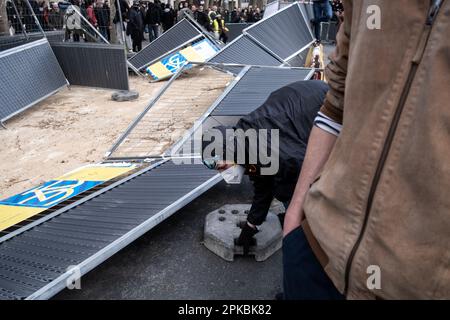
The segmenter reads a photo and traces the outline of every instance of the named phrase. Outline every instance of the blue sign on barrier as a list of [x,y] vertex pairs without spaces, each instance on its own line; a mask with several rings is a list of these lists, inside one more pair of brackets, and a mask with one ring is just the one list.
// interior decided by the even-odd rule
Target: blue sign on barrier
[[0,201],[0,205],[9,205],[40,208],[48,208],[56,204],[85,191],[103,182],[104,181],[91,181],[69,180],[51,180],[37,187],[13,196],[2,201]]

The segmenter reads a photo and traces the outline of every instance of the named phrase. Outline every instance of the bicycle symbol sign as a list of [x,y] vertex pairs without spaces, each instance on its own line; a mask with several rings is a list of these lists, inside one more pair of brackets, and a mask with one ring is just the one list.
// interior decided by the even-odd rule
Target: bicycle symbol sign
[[101,181],[64,180],[54,180],[47,182],[42,185],[11,197],[0,202],[0,204],[31,207],[48,208],[91,188],[101,183]]

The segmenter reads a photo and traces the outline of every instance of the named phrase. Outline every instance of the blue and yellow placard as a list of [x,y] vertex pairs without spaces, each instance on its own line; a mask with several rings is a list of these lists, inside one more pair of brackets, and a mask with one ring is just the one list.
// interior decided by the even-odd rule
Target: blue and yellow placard
[[118,164],[101,164],[85,166],[34,188],[0,201],[0,231],[4,230],[54,206],[66,200],[92,188],[102,183],[134,169],[135,165],[127,163],[122,163]]
[[209,40],[205,39],[195,43],[162,59],[146,68],[147,73],[151,75],[155,80],[161,80],[169,77],[176,73],[181,67],[190,62],[205,62],[215,54],[218,50]]

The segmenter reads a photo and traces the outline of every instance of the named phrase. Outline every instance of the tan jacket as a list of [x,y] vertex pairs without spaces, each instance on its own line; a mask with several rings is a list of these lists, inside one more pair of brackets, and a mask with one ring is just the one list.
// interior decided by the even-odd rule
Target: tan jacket
[[[326,72],[331,87],[321,111],[338,121],[343,120],[343,129],[318,181],[313,184],[305,202],[304,209],[310,229],[329,259],[325,269],[337,288],[351,299],[372,298],[379,297],[385,299],[450,298],[450,0],[444,0],[433,24],[425,25],[430,9],[430,0],[344,0],[345,20],[338,35],[337,47]],[[366,9],[375,3],[381,10],[381,30],[367,28],[367,20],[372,16]],[[380,267],[381,289],[368,289],[367,280],[373,272],[370,266]]]

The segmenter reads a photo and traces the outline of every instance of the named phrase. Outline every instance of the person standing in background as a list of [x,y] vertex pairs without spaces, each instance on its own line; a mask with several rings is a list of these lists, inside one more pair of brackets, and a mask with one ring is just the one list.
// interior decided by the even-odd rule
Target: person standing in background
[[94,10],[98,25],[98,28],[100,33],[103,37],[109,41],[108,32],[110,21],[109,8],[105,8],[104,4],[104,0],[97,0],[96,4],[96,8]]
[[108,21],[108,25],[106,31],[107,29],[107,38],[109,42],[111,39],[111,25],[110,27],[111,21],[111,11],[108,0],[104,0],[103,8],[107,13]]
[[142,48],[142,44],[144,28],[144,21],[143,16],[140,10],[139,4],[139,0],[133,0],[133,4],[129,11],[127,30],[127,35],[131,36],[132,42],[132,50],[135,52],[139,52]]
[[220,40],[224,43],[226,43],[228,39],[228,38],[227,34],[228,30],[225,25],[224,19],[223,19],[221,14],[217,13],[216,16],[215,20],[213,22],[213,29],[216,39]]
[[48,26],[50,30],[57,30],[62,28],[63,24],[63,17],[60,11],[58,4],[55,2],[53,2],[48,17]]
[[65,41],[69,40],[72,36],[73,42],[79,42],[82,35],[83,35],[83,31],[81,25],[81,19],[77,12],[81,12],[80,4],[80,0],[73,0],[71,5],[66,9],[64,18],[65,32]]
[[164,32],[171,28],[174,24],[175,16],[176,16],[174,10],[171,8],[170,4],[166,4],[161,16],[161,20],[163,31]]
[[256,8],[253,14],[253,22],[257,22],[261,20],[263,17],[261,13],[261,11],[259,7],[256,7]]
[[208,15],[204,12],[204,8],[201,4],[198,9],[195,13],[194,17],[197,22],[208,31],[211,31],[211,23],[210,23]]
[[161,23],[161,14],[159,5],[153,2],[149,2],[148,7],[145,18],[145,22],[148,26],[149,34],[149,41],[151,42],[157,38],[159,37],[159,27]]
[[[123,45],[123,38],[125,37],[126,44],[127,48],[131,50],[131,44],[130,37],[121,33],[125,33],[127,29],[128,17],[129,12],[130,8],[127,0],[115,0],[114,4],[116,8],[116,12],[113,21],[114,26],[118,43]],[[120,17],[122,19],[123,25],[120,25],[121,21]],[[122,15],[122,17],[119,16],[119,11]]]
[[98,25],[97,19],[95,13],[95,11],[93,5],[92,0],[87,0],[85,1],[86,5],[86,10],[87,20],[95,27],[99,26]]
[[332,17],[333,13],[331,4],[329,0],[313,0],[313,4],[314,18],[311,22],[314,27],[315,36],[318,42],[320,42],[321,38],[320,31],[320,26],[321,22],[329,22]]

